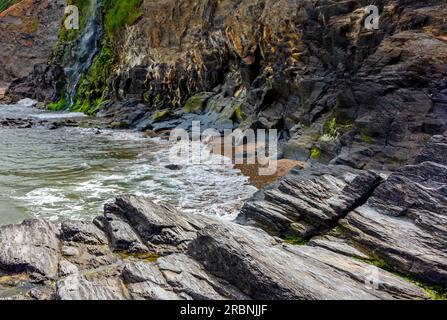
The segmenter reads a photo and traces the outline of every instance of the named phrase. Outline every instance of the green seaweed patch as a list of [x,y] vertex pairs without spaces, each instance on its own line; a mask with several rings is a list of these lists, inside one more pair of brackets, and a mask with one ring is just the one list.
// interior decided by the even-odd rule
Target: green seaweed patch
[[287,236],[283,238],[284,242],[285,242],[289,244],[296,245],[307,245],[309,241],[307,239],[297,236]]
[[123,251],[118,253],[118,254],[122,259],[127,260],[141,260],[147,262],[155,262],[161,257],[153,253],[131,253],[127,251]]
[[245,120],[247,119],[247,115],[241,110],[241,104],[237,105],[235,109],[233,114],[232,119],[234,122],[241,123]]
[[316,159],[320,157],[321,156],[321,152],[320,149],[319,149],[315,147],[314,146],[311,150],[310,155],[311,158]]
[[202,95],[196,95],[191,97],[186,101],[186,102],[183,109],[185,113],[201,113],[203,110],[204,105],[206,100],[208,100]]
[[60,111],[65,109],[68,105],[68,103],[65,97],[61,97],[57,102],[52,103],[47,106],[47,110],[48,109],[52,111]]
[[112,129],[125,129],[129,127],[129,124],[125,121],[122,121],[118,122],[113,122],[108,126]]
[[340,123],[335,116],[333,116],[328,119],[324,125],[324,134],[332,138],[337,138],[341,135],[352,130],[354,127],[354,123],[352,122],[348,122]]
[[327,134],[333,137],[337,136],[337,119],[334,117],[332,117],[326,122],[324,128],[325,134]]
[[24,283],[30,280],[30,279],[29,275],[23,274],[18,274],[14,275],[6,275],[0,276],[0,286],[6,288],[13,288],[21,286]]

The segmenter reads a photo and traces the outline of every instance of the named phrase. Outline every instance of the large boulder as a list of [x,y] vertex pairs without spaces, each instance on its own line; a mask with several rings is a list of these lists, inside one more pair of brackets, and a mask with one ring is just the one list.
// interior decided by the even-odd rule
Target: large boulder
[[59,250],[58,229],[52,224],[44,220],[25,220],[22,224],[16,225],[8,225],[0,227],[0,269],[12,273],[34,273],[47,279],[56,279],[58,274]]
[[282,236],[298,236],[306,239],[334,227],[338,221],[354,208],[362,204],[382,180],[375,172],[357,170],[344,166],[332,166],[316,165],[306,169],[296,168],[283,178],[261,190],[246,202],[237,219],[239,223],[252,225],[260,227],[272,234]]
[[447,285],[447,161],[447,133],[442,136],[435,136],[430,143],[416,159],[414,164],[405,166],[398,170],[389,177],[387,181],[380,185],[366,204],[349,213],[345,219],[340,222],[341,230],[359,244],[400,272],[431,282]]
[[349,257],[320,248],[304,246],[295,246],[282,244],[259,229],[253,229],[233,224],[215,224],[211,225],[200,231],[198,237],[190,245],[189,252],[197,261],[201,262],[210,273],[226,280],[231,283],[248,296],[254,299],[381,299],[406,298],[424,298],[425,294],[421,289],[390,273]]

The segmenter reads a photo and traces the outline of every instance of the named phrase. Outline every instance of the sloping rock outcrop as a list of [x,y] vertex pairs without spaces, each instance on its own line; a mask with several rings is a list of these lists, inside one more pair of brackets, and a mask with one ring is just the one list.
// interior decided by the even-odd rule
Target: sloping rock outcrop
[[352,210],[364,202],[371,194],[380,182],[382,177],[371,171],[362,171],[343,166],[334,166],[316,165],[307,169],[295,168],[282,179],[259,191],[250,199],[246,202],[237,219],[239,223],[257,226],[273,234],[281,236],[296,236],[308,239],[335,226],[340,219],[344,217]]
[[0,14],[0,49],[0,87],[8,87],[15,79],[26,77],[32,72],[35,65],[43,64],[47,63],[57,42],[58,34],[66,3],[66,0],[21,0]]
[[[447,134],[432,137],[431,141],[412,164],[404,166],[393,173],[381,183],[376,173],[354,170],[341,166],[318,166],[300,171],[296,169],[282,180],[262,190],[246,203],[238,219],[239,223],[250,223],[265,229],[274,235],[289,236],[300,236],[310,240],[310,246],[325,248],[338,253],[362,259],[379,261],[388,268],[424,281],[445,286],[447,262],[446,249],[446,185]],[[329,223],[323,225],[321,217],[328,219]],[[365,177],[370,177],[369,184]]]
[[375,191],[366,204],[356,209],[340,222],[341,230],[357,243],[368,250],[400,272],[420,278],[434,283],[447,284],[447,192],[447,133],[442,136],[435,136],[430,143],[412,165],[405,166],[394,173],[382,184]]
[[[104,215],[91,223],[66,220],[59,231],[48,222],[40,220],[30,220],[21,225],[0,226],[0,258],[1,265],[0,286],[0,297],[16,299],[111,299],[115,300],[126,299],[425,299],[429,296],[420,288],[393,274],[349,257],[321,248],[309,246],[292,246],[257,229],[198,215],[186,215],[163,205],[156,205],[144,197],[122,196],[109,206]],[[118,248],[113,243],[113,234],[118,231],[109,228],[111,207],[117,207],[127,218],[120,221],[138,236],[139,245],[147,251],[131,252],[122,247]],[[31,246],[47,258],[35,260],[37,251],[23,250]],[[188,235],[187,239],[176,241],[185,231]]]
[[49,222],[42,220],[28,220],[19,225],[10,225],[1,228],[0,237],[0,269],[16,274],[24,272],[34,273],[38,276],[50,279],[56,279],[58,271],[59,249],[58,231],[56,227]]

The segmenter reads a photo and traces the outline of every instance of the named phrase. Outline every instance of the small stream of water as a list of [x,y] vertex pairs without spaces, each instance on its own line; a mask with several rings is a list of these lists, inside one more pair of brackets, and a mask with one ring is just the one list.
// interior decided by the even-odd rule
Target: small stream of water
[[67,65],[64,70],[67,81],[67,87],[68,105],[70,108],[73,104],[77,89],[83,73],[89,69],[92,64],[94,59],[99,52],[101,39],[103,33],[102,12],[102,4],[101,0],[90,0],[89,16],[82,33],[78,39],[77,39],[75,47],[71,51],[71,55]]

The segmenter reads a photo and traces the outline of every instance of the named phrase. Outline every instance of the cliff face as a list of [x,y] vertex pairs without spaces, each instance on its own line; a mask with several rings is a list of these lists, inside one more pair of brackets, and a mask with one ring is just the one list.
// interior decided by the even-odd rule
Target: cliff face
[[23,0],[18,2],[0,14],[0,87],[7,87],[13,80],[27,76],[32,72],[35,65],[41,64],[47,62],[57,41],[57,37],[60,26],[60,21],[64,12],[65,0]]
[[347,164],[359,168],[397,168],[417,153],[431,135],[442,133],[446,128],[447,110],[446,81],[447,27],[443,20],[447,10],[444,1],[377,1],[381,11],[380,29],[371,31],[364,28],[365,10],[370,1],[296,1],[276,0],[254,1],[180,0],[158,1],[142,1],[140,19],[133,25],[123,29],[115,40],[118,56],[110,83],[111,95],[115,100],[137,98],[148,113],[156,109],[178,109],[186,103],[188,112],[203,113],[218,112],[216,127],[221,128],[233,124],[242,128],[277,128],[287,142],[284,146],[284,155],[289,158]]
[[[443,133],[447,128],[447,67],[445,63],[447,47],[446,3],[441,0],[381,0],[375,2],[380,10],[379,30],[368,30],[364,28],[365,10],[370,3],[366,0],[317,1],[313,0],[140,0],[127,1],[103,0],[104,36],[101,50],[88,72],[81,77],[73,108],[80,111],[110,115],[114,123],[156,130],[169,129],[193,118],[221,130],[228,128],[274,128],[280,131],[283,156],[287,158],[348,165],[357,168],[396,169],[416,155],[432,135]],[[51,79],[59,77],[60,69],[54,67],[37,69],[30,82],[44,83],[50,79],[44,90],[34,90],[27,86],[12,90],[22,95],[32,91],[44,91],[43,101],[54,101],[57,87]],[[62,37],[59,42],[60,61],[65,66],[71,62],[64,58],[73,44]],[[54,2],[38,1],[41,7],[56,8]],[[83,0],[70,0],[82,8],[86,6]],[[60,97],[57,107],[63,107],[67,97]],[[17,68],[18,63],[7,63],[9,68]],[[35,61],[28,58],[27,63],[30,67]]]

